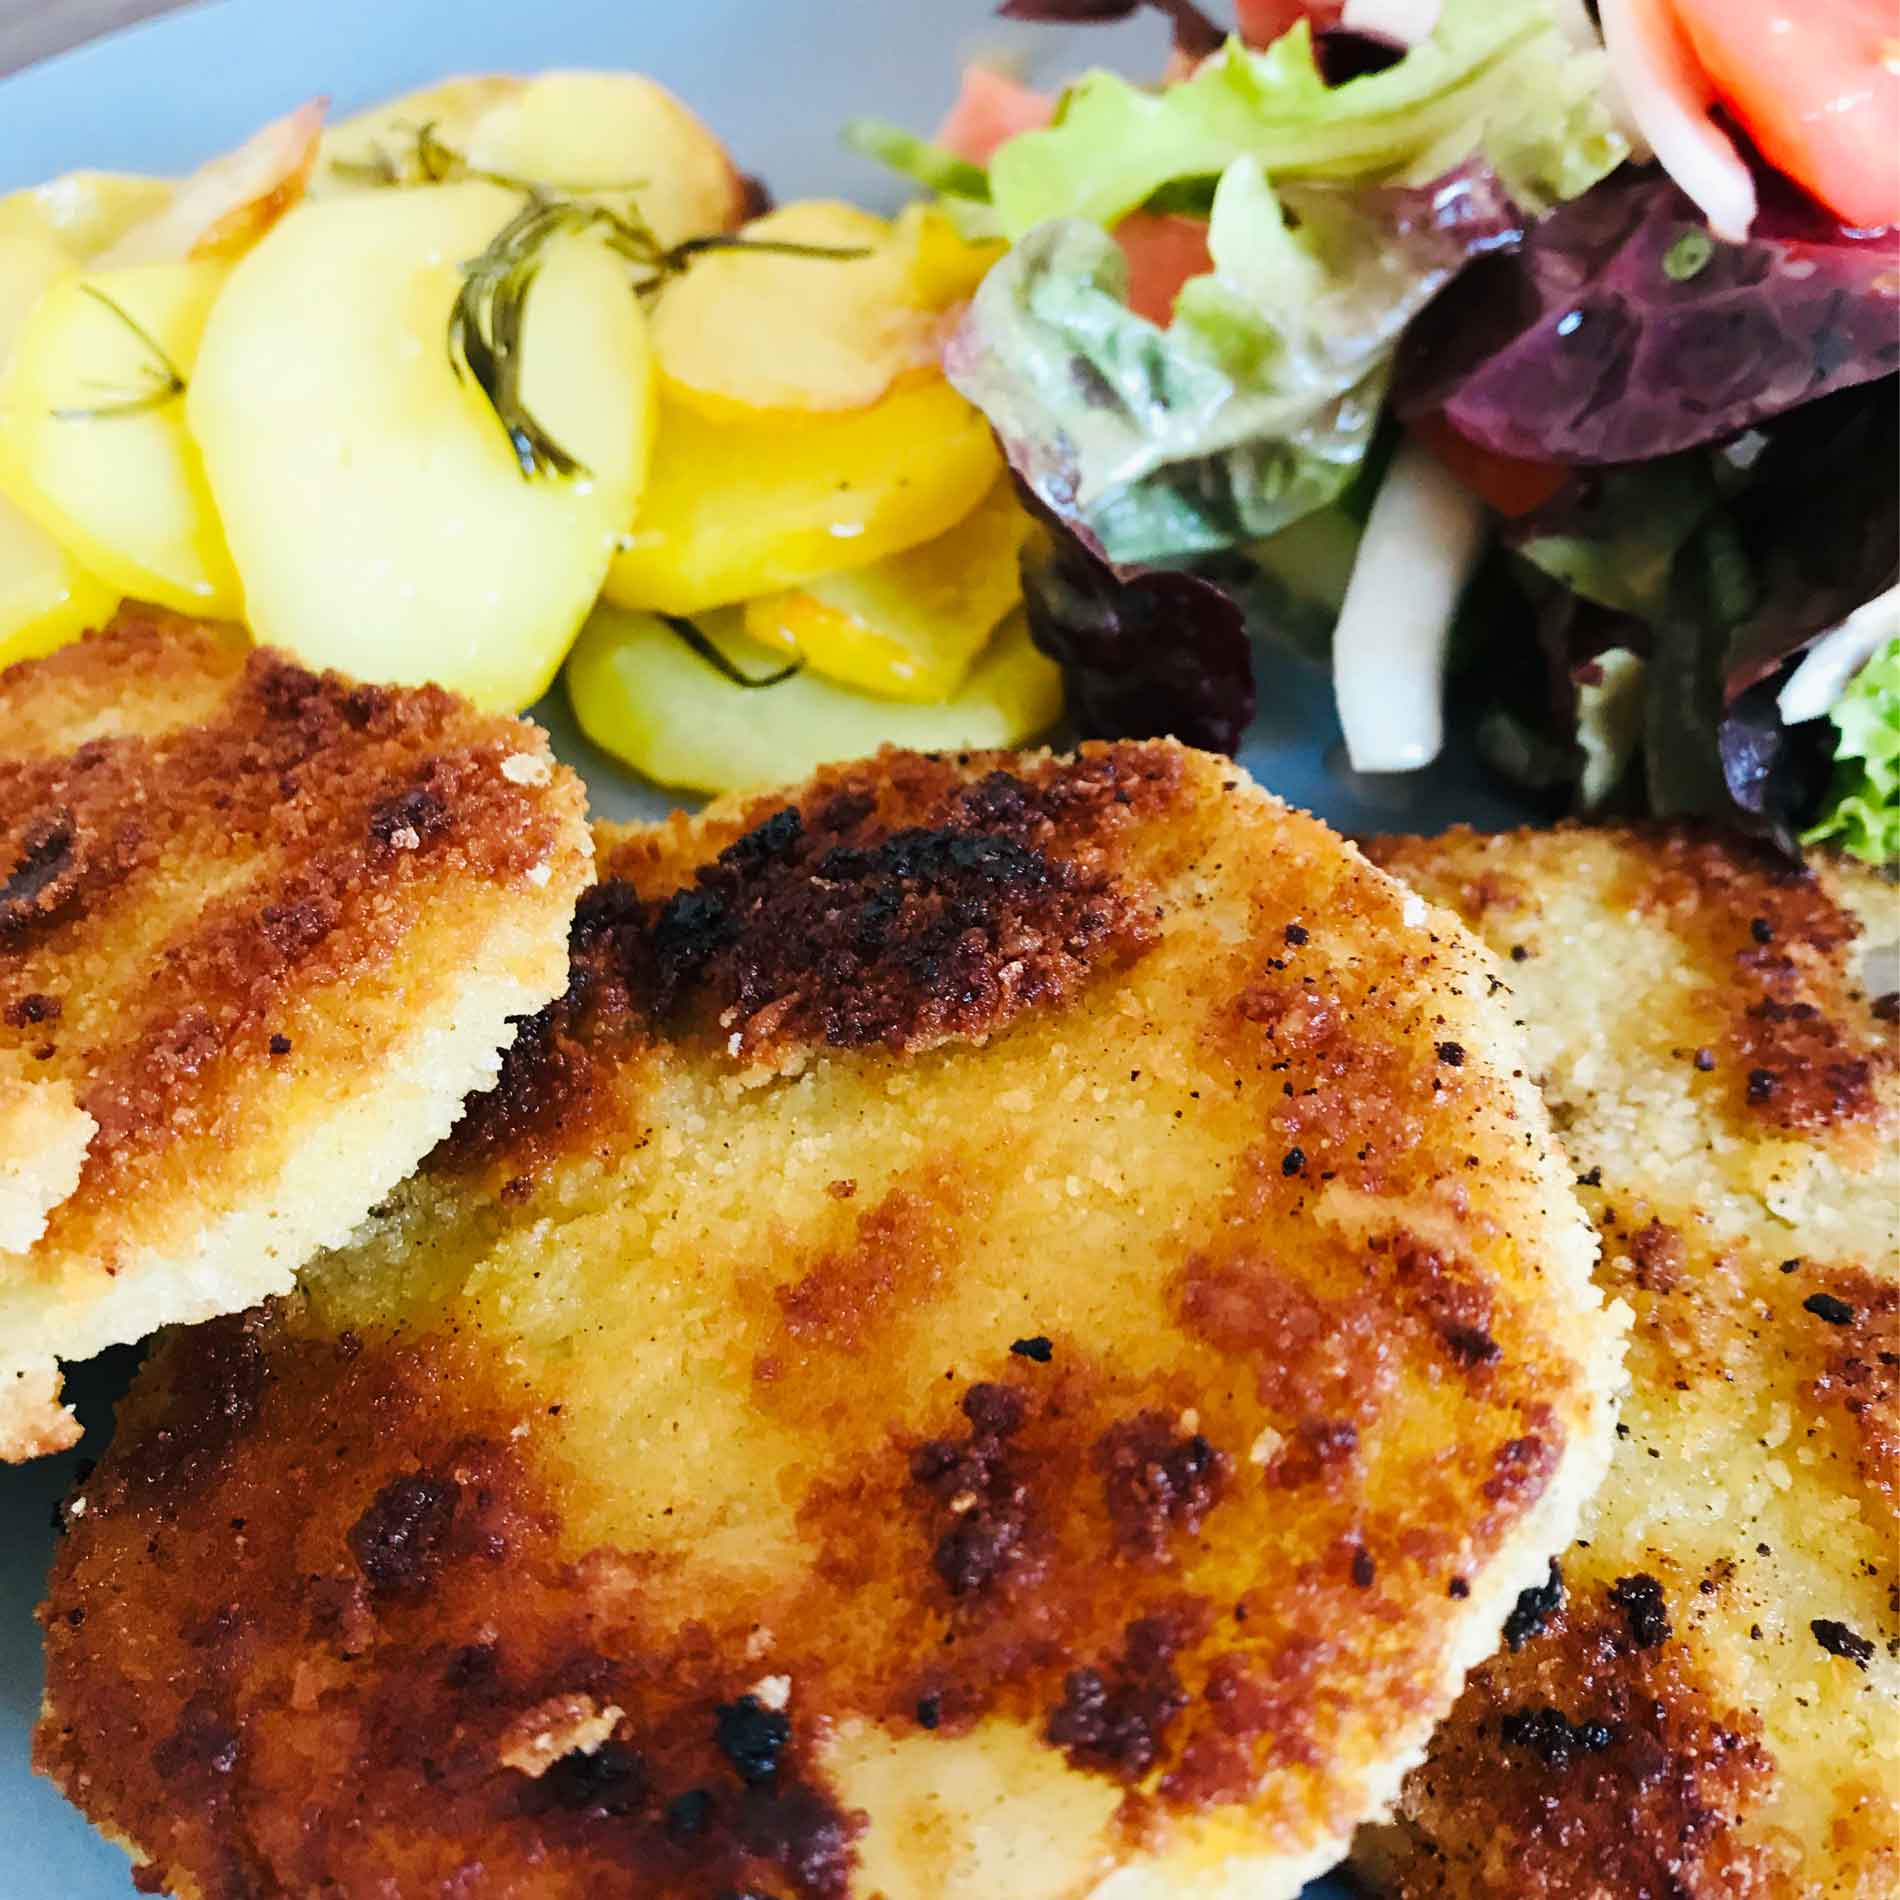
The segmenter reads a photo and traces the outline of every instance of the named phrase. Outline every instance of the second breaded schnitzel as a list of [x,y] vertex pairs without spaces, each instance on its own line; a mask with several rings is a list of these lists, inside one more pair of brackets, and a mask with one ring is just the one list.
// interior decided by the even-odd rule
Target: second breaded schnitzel
[[1603,1469],[1619,1335],[1588,1282],[1590,1243],[1484,954],[1455,925],[1219,760],[1160,743],[1049,757],[896,755],[601,843],[603,883],[581,906],[568,997],[523,1032],[496,1092],[295,1300],[170,1338],[141,1377],[106,1462],[73,1503],[45,1614],[50,1678],[37,1761],[161,1883],[200,1900],[352,1893],[494,1900],[829,1900],[1292,1895],[1378,1809]]
[[592,858],[580,788],[532,726],[479,714],[445,692],[374,689],[306,671],[209,628],[129,619],[76,645],[0,673],[0,1459],[17,1460],[72,1442],[77,1426],[59,1402],[58,1362],[283,1291],[308,1253],[337,1241],[446,1131],[466,1094],[491,1082],[514,1018],[537,1009],[565,980],[565,931]]
[[1855,868],[1819,861],[1807,872],[1709,832],[1659,828],[1376,841],[1374,858],[1459,912],[1505,957],[1540,1076],[1603,1237],[1602,1282],[1636,1312],[1617,1458],[1576,1542],[1511,1617],[1506,1647],[1480,1670],[1405,1789],[1401,1827],[1366,1841],[1363,1859],[1402,1900],[1880,1900],[1900,1892],[1900,1077],[1894,1061],[1894,998],[1872,1004],[1855,969],[1857,950],[1900,938],[1900,892]]

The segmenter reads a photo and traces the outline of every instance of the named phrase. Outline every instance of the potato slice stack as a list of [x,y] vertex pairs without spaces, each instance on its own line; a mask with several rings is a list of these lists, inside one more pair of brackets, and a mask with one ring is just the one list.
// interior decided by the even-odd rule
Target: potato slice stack
[[919,206],[890,222],[838,202],[797,203],[742,223],[747,187],[715,135],[658,85],[632,73],[453,78],[325,130],[319,107],[302,107],[182,182],[80,173],[0,201],[0,664],[48,649],[102,621],[122,596],[247,624],[257,639],[370,679],[451,685],[490,709],[530,704],[563,666],[578,720],[595,740],[663,783],[712,791],[798,774],[888,742],[940,747],[1012,744],[1052,724],[1061,710],[1057,672],[1031,645],[1021,613],[1017,563],[1027,532],[986,426],[941,375],[939,342],[996,253]]

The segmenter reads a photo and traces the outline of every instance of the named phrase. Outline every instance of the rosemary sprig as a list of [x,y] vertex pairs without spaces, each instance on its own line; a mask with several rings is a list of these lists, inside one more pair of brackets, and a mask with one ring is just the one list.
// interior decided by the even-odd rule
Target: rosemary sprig
[[147,350],[150,360],[144,367],[144,374],[150,378],[150,386],[142,392],[114,396],[92,407],[57,407],[51,414],[58,421],[87,421],[121,418],[153,411],[183,395],[187,386],[186,378],[165,349],[138,320],[115,299],[92,283],[81,283],[80,290],[115,316]]
[[[465,370],[480,389],[508,437],[523,478],[582,476],[589,471],[536,420],[521,398],[521,384],[526,305],[549,245],[559,235],[591,232],[633,268],[633,292],[644,299],[707,252],[739,250],[824,259],[854,259],[867,251],[713,233],[663,247],[635,202],[646,181],[558,187],[477,167],[440,136],[433,119],[413,128],[411,148],[399,159],[378,144],[365,159],[332,161],[337,174],[360,184],[393,188],[480,179],[521,196],[522,206],[479,256],[461,265],[463,281],[448,320],[449,361],[459,381]],[[623,207],[603,201],[623,197]]]
[[732,683],[748,690],[762,690],[784,683],[804,670],[804,662],[800,659],[762,678],[753,678],[746,674],[690,619],[661,613],[658,618],[701,659]]
[[522,401],[520,387],[526,304],[550,243],[559,235],[592,232],[638,273],[632,287],[642,298],[688,268],[694,258],[715,251],[746,251],[834,260],[864,257],[864,249],[808,245],[722,234],[691,238],[674,247],[663,247],[637,210],[550,196],[530,187],[522,206],[480,256],[462,265],[463,280],[447,324],[450,361],[459,379],[464,366],[490,404],[509,439],[524,479],[587,473],[582,464],[550,436]]

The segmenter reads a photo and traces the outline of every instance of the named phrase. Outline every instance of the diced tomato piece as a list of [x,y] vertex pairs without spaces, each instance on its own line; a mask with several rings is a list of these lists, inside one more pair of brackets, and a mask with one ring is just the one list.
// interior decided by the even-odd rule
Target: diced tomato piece
[[1136,212],[1123,219],[1114,233],[1128,259],[1130,279],[1129,306],[1139,314],[1164,327],[1171,321],[1174,303],[1180,289],[1190,279],[1213,269],[1207,238],[1208,221],[1183,215]]
[[1440,412],[1416,419],[1410,426],[1411,434],[1468,489],[1504,518],[1515,518],[1530,514],[1554,498],[1570,478],[1570,471],[1558,465],[1502,455],[1474,442],[1456,430]]
[[1315,32],[1338,24],[1344,0],[1237,0],[1236,11],[1240,33],[1247,44],[1254,47],[1264,47],[1288,31],[1302,19],[1310,20]]
[[1785,172],[1850,226],[1866,228],[1900,224],[1900,19],[1891,0],[1669,0],[1716,92],[1770,163]]
[[1019,134],[1046,126],[1054,114],[1055,98],[1021,84],[990,66],[975,64],[965,68],[960,95],[936,133],[936,143],[969,162],[986,166],[997,148]]

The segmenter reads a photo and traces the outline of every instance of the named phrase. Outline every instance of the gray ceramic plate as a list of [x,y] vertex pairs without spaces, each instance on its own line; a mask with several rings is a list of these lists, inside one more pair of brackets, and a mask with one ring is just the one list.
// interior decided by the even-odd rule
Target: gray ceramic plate
[[[988,0],[942,0],[910,9],[867,0],[699,0],[665,7],[643,0],[223,0],[134,30],[0,83],[0,192],[78,167],[166,172],[185,169],[302,99],[324,92],[341,113],[453,71],[620,65],[652,72],[710,120],[745,166],[767,177],[781,196],[835,193],[872,203],[893,198],[888,180],[838,146],[836,127],[860,110],[927,128],[948,104],[962,57],[1001,46],[1021,49],[1044,75],[1091,59],[1156,71],[1164,41],[1153,23],[1042,36],[991,19]],[[27,1767],[27,1735],[40,1698],[40,1651],[32,1614],[51,1551],[50,1512],[80,1455],[98,1455],[133,1354],[122,1352],[76,1374],[71,1382],[91,1434],[76,1455],[0,1474],[0,1896],[7,1900],[120,1900],[131,1892],[124,1856],[99,1841]],[[1457,819],[1499,825],[1524,816],[1468,768],[1384,784],[1352,783],[1338,768],[1338,733],[1324,675],[1293,660],[1260,653],[1261,711],[1242,758],[1264,784],[1346,829],[1433,829]],[[540,710],[562,751],[586,776],[597,813],[612,818],[654,814],[670,802],[592,749],[553,699]]]

